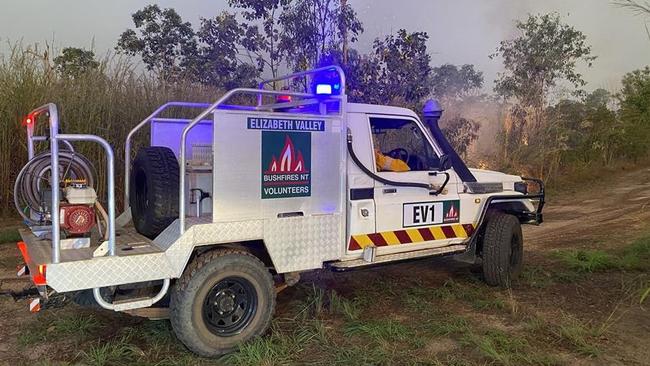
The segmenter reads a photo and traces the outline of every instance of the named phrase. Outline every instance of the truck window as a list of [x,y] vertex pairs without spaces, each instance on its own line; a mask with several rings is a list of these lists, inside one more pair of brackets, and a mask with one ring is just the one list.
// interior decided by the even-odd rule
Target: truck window
[[370,117],[370,123],[375,153],[376,167],[376,171],[393,171],[397,172],[410,171],[424,171],[436,169],[439,164],[439,160],[432,147],[421,129],[414,121],[406,119],[375,117]]

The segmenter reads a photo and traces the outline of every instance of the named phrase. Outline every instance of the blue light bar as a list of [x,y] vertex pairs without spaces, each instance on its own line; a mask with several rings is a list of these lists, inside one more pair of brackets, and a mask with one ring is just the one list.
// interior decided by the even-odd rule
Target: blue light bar
[[316,89],[316,94],[319,95],[331,95],[332,93],[332,85],[328,84],[317,84]]

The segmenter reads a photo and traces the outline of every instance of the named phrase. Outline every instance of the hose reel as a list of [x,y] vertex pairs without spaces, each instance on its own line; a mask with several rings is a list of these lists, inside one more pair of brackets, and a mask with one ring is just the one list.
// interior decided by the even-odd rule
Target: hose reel
[[[14,187],[14,205],[23,219],[34,225],[47,223],[50,219],[51,189],[61,189],[62,187],[50,187],[51,167],[51,153],[43,152],[30,160],[21,170],[16,179]],[[84,181],[88,187],[95,187],[95,171],[89,160],[81,154],[71,151],[59,151],[59,160],[60,182],[75,182]]]

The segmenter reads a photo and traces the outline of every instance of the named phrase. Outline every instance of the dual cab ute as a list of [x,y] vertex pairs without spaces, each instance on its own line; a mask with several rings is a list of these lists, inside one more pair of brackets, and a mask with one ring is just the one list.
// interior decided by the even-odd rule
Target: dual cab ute
[[[277,289],[297,283],[302,272],[323,269],[341,271],[410,259],[443,256],[481,263],[487,284],[508,287],[521,271],[523,251],[521,224],[541,224],[544,194],[542,181],[489,171],[468,169],[437,126],[442,111],[436,102],[428,101],[421,116],[408,109],[388,106],[347,103],[344,74],[340,67],[330,66],[261,82],[258,88],[232,89],[212,104],[169,101],[135,126],[125,141],[125,211],[117,217],[113,149],[103,138],[91,135],[60,133],[57,107],[50,103],[34,110],[24,122],[27,129],[29,161],[16,179],[16,206],[27,224],[19,244],[27,267],[21,272],[28,273],[42,296],[31,303],[36,311],[54,293],[65,293],[77,302],[94,304],[115,311],[131,311],[159,306],[168,307],[171,323],[179,340],[198,355],[214,356],[233,350],[242,342],[265,333],[274,312]],[[91,163],[73,149],[77,141],[97,142],[106,152],[106,197],[97,198],[98,181]],[[146,125],[150,130],[150,144],[132,154],[132,140]],[[169,110],[202,110],[194,119],[161,117]],[[281,83],[306,86],[302,91],[276,90]],[[49,144],[39,153],[36,145]]]

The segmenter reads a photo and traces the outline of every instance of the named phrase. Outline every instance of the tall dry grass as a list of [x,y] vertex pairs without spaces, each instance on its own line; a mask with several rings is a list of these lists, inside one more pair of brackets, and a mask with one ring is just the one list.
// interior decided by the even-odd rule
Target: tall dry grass
[[[124,161],[123,151],[124,141],[130,129],[166,101],[179,100],[211,102],[217,99],[222,92],[216,89],[188,83],[165,83],[138,70],[130,60],[112,55],[107,55],[101,60],[99,68],[75,78],[65,78],[56,73],[52,65],[53,51],[50,47],[41,48],[16,42],[10,45],[9,51],[0,56],[0,215],[11,215],[13,211],[13,184],[16,174],[27,161],[26,132],[21,122],[29,111],[47,102],[58,104],[62,132],[68,133],[82,133],[93,134],[106,138],[114,148],[116,168],[116,197],[122,198],[123,165]],[[78,143],[76,148],[94,163],[98,177],[98,188],[100,197],[105,198],[105,155],[99,147],[90,143]],[[37,134],[47,134],[46,123],[40,118],[36,130]],[[145,132],[135,144],[147,141],[148,137]],[[46,143],[40,143],[37,148],[47,148]],[[178,111],[171,110],[172,114],[179,115]]]

